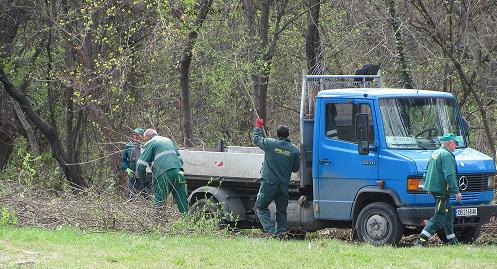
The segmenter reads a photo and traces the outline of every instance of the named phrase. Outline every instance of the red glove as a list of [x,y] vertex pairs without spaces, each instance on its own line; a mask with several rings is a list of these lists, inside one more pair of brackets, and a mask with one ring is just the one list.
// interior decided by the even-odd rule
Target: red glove
[[258,118],[257,120],[256,118],[255,127],[257,128],[261,128],[264,124],[264,120],[260,118]]

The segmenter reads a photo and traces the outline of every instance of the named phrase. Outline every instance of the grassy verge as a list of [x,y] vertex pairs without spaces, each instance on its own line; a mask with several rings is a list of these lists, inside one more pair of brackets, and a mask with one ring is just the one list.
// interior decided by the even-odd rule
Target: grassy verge
[[390,268],[497,268],[497,248],[493,246],[473,246],[469,245],[420,248],[373,247],[369,245],[351,244],[335,240],[317,239],[309,241],[280,241],[272,239],[255,238],[241,235],[235,236],[175,236],[139,235],[123,233],[95,233],[85,234],[71,229],[49,230],[30,228],[13,228],[0,226],[0,267],[16,267],[24,265],[40,268],[203,268],[207,267],[224,268]]

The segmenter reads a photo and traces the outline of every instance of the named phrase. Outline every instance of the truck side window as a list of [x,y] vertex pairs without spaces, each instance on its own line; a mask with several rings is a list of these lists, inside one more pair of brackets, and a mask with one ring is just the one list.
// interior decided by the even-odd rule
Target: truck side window
[[328,103],[326,106],[326,136],[332,139],[342,140],[349,141],[354,141],[353,114],[353,103]]
[[368,115],[369,128],[369,135],[368,140],[370,144],[373,144],[374,142],[374,125],[371,108],[369,104],[359,104],[359,111],[360,113],[364,113]]
[[332,139],[338,139],[338,135],[336,125],[336,118],[337,114],[336,105],[332,103],[326,105],[326,136]]
[[326,106],[326,136],[331,139],[340,140],[351,142],[356,142],[355,128],[355,124],[354,122],[356,113],[365,113],[369,115],[369,142],[374,144],[374,124],[372,118],[372,111],[369,104],[338,103],[328,103]]

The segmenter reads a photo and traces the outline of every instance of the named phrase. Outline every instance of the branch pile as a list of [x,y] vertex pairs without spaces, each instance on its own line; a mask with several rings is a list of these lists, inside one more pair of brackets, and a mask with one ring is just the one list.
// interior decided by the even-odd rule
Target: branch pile
[[99,191],[91,189],[76,194],[69,192],[54,194],[40,188],[28,188],[18,185],[12,185],[4,182],[0,196],[0,208],[6,208],[15,214],[18,226],[28,226],[55,229],[64,226],[78,227],[83,230],[98,231],[124,231],[138,233],[163,232],[168,223],[179,218],[179,214],[172,203],[168,203],[165,207],[161,208],[155,206],[150,198],[139,197],[131,199],[124,198],[122,194],[118,194],[113,191]]

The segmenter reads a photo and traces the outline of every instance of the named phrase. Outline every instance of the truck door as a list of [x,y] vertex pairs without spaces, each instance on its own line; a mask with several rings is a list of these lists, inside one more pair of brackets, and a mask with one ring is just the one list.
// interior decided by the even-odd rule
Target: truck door
[[364,186],[375,185],[378,173],[377,167],[378,155],[376,150],[371,150],[368,155],[359,155],[355,132],[355,114],[360,113],[365,113],[369,115],[369,144],[378,145],[377,136],[376,118],[373,112],[373,100],[326,98],[321,100],[318,104],[317,114],[315,118],[319,123],[315,125],[315,134],[314,147],[317,151],[315,171],[314,182],[314,214],[317,219],[350,220],[353,203],[357,191]]

